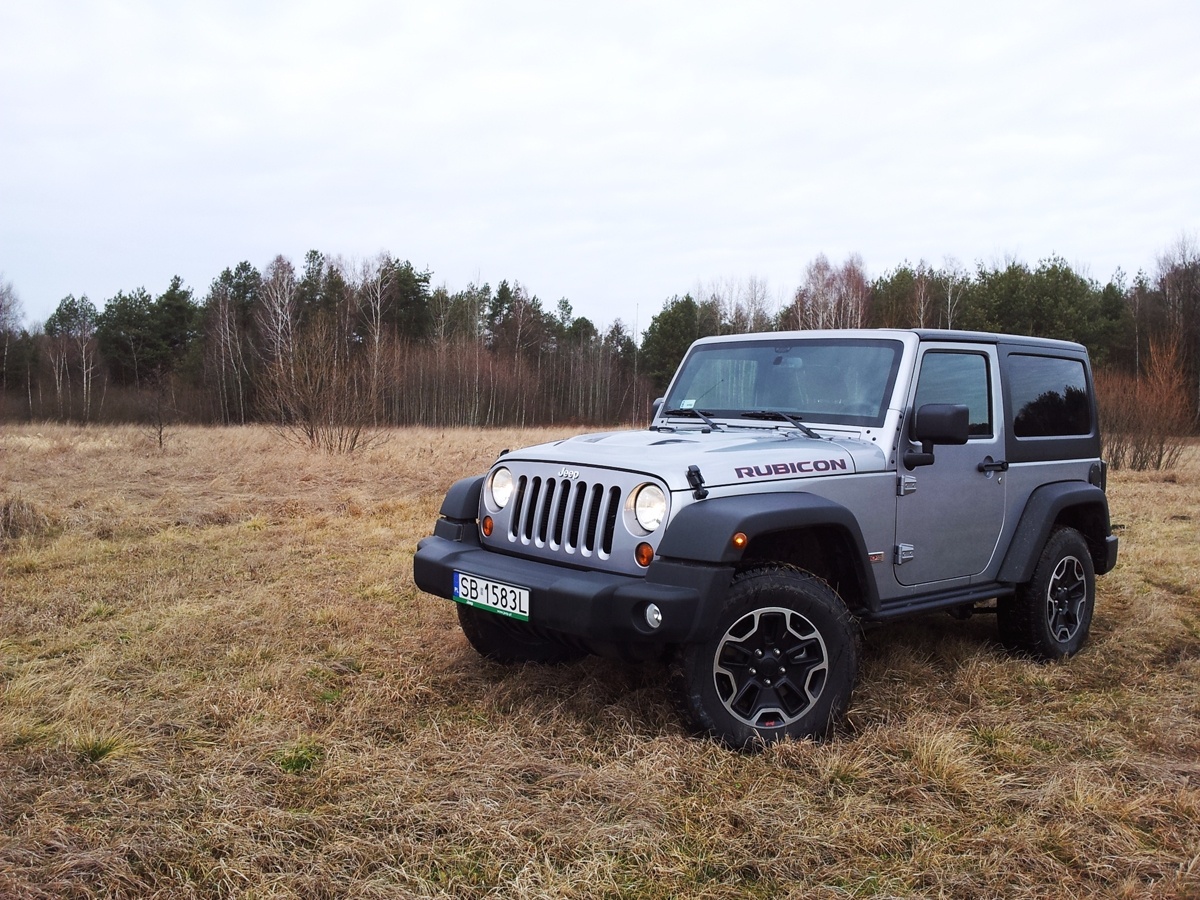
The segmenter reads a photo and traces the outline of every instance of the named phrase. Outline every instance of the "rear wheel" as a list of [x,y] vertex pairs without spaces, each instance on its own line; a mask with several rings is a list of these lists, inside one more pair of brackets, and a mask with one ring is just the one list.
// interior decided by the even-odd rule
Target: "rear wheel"
[[1095,594],[1094,566],[1086,540],[1076,529],[1060,528],[1052,532],[1043,550],[1030,581],[1019,587],[1015,595],[1001,601],[997,606],[998,624],[1002,640],[1011,648],[1045,661],[1064,659],[1077,653],[1087,639],[1094,610]]
[[495,613],[459,604],[458,613],[460,627],[470,643],[479,654],[490,660],[504,664],[561,664],[575,661],[587,655],[584,651],[538,633],[528,623]]
[[785,567],[752,569],[735,577],[711,639],[681,648],[675,666],[684,712],[695,729],[737,749],[788,738],[818,738],[826,735],[846,710],[857,677],[859,636],[856,622],[835,592],[824,582],[809,573]]

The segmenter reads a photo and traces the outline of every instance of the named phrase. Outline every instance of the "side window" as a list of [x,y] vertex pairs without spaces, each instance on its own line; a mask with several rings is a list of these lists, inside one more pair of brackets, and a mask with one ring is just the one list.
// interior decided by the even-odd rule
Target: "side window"
[[929,403],[961,404],[969,408],[969,432],[971,436],[993,436],[991,389],[987,356],[979,353],[943,351],[929,351],[923,357],[917,386],[915,402],[916,408]]
[[1034,437],[1088,435],[1092,432],[1091,410],[1084,366],[1080,360],[1014,354],[1010,356],[1012,406],[1014,417],[1014,434],[1018,437]]

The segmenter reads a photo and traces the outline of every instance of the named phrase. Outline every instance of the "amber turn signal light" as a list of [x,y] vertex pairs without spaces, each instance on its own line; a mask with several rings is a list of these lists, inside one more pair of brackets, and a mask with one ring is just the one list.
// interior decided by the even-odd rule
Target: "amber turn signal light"
[[482,521],[482,529],[484,536],[489,537],[493,534],[494,522],[490,516],[485,516]]
[[649,566],[654,557],[654,549],[649,543],[643,542],[637,545],[635,549],[635,560],[639,566],[644,568]]

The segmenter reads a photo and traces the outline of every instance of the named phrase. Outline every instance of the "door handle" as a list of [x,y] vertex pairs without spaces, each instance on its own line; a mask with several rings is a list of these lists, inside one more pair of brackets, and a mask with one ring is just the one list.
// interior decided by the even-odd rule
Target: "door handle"
[[977,465],[977,471],[986,473],[993,472],[1004,472],[1008,470],[1009,466],[1008,462],[1003,460],[994,460],[990,455]]

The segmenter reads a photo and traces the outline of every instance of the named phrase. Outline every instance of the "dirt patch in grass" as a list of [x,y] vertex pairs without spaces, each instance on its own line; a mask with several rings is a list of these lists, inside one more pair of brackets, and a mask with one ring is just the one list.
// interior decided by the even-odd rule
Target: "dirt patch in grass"
[[17,499],[49,524],[5,536],[0,563],[0,897],[903,897],[1195,897],[1200,890],[1200,657],[1196,652],[1200,614],[1200,459],[1192,447],[1173,479],[1118,472],[1109,481],[1114,520],[1123,524],[1121,564],[1102,580],[1092,641],[1074,661],[1049,667],[1012,657],[998,647],[991,618],[929,617],[868,633],[859,687],[846,726],[826,744],[784,743],[758,755],[734,755],[684,732],[674,711],[664,665],[629,666],[594,658],[566,667],[505,669],[479,660],[461,636],[450,604],[414,590],[411,557],[453,479],[483,470],[500,449],[560,437],[564,432],[405,431],[352,458],[298,450],[262,429],[177,429],[161,451],[135,428],[6,427],[0,435],[0,497]]

